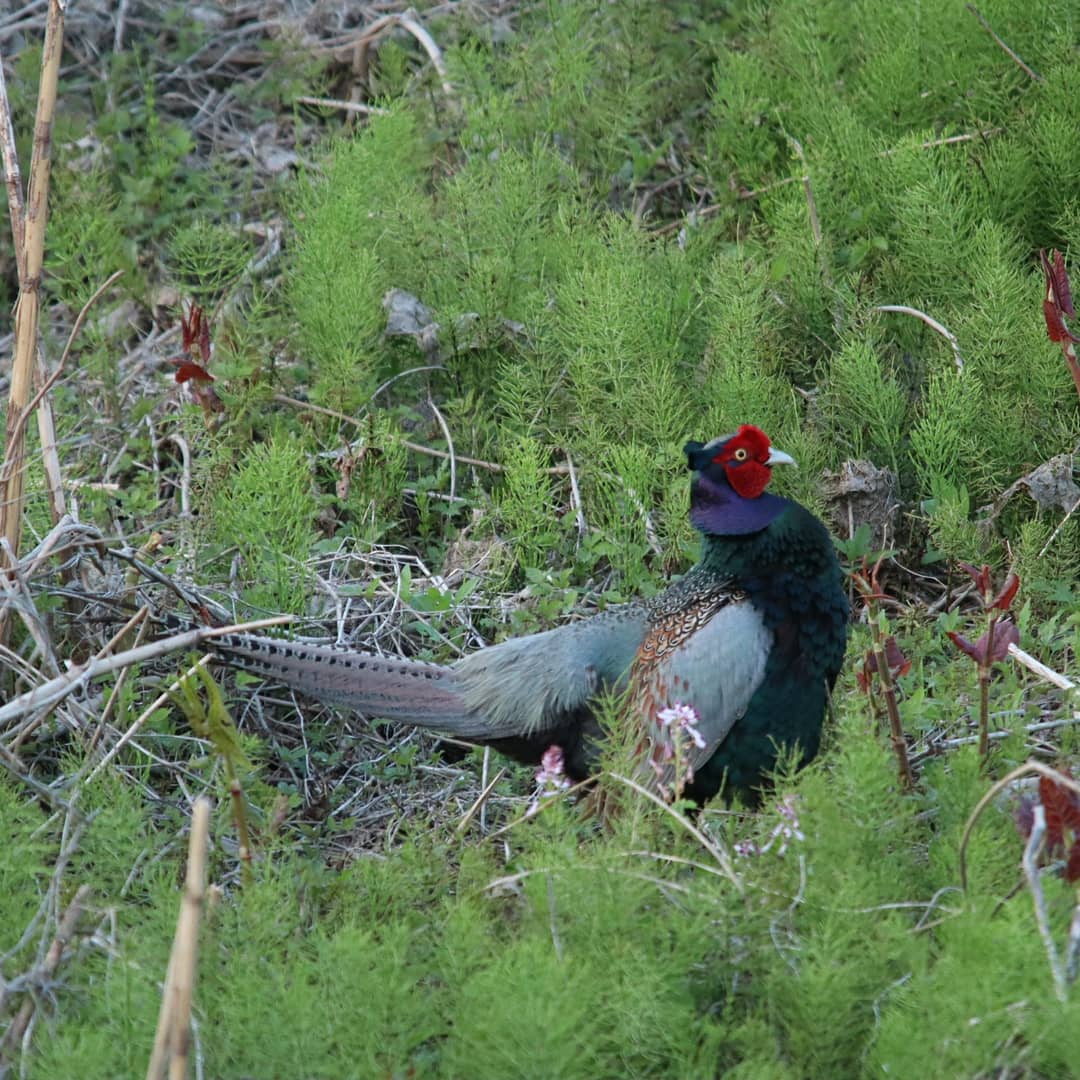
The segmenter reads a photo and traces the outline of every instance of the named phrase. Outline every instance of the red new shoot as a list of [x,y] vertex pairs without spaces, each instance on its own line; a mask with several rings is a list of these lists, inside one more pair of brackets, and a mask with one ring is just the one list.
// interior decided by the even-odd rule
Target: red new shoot
[[979,736],[979,756],[985,760],[989,749],[989,686],[993,665],[1005,659],[1011,644],[1019,645],[1019,630],[1009,616],[1010,608],[1020,585],[1019,577],[1010,571],[999,591],[994,590],[988,565],[978,568],[962,562],[961,567],[975,584],[985,617],[985,628],[981,636],[974,642],[954,631],[948,631],[948,636],[959,649],[973,660],[977,666],[980,693]]
[[887,599],[879,580],[881,558],[871,568],[864,556],[862,569],[853,574],[853,580],[863,600],[872,636],[872,647],[865,655],[862,667],[856,674],[859,685],[867,694],[876,715],[877,705],[873,687],[874,677],[879,681],[889,723],[890,737],[897,760],[899,779],[904,790],[910,790],[915,786],[896,694],[896,679],[910,671],[911,664],[901,651],[893,635],[889,633],[888,621],[881,603]]

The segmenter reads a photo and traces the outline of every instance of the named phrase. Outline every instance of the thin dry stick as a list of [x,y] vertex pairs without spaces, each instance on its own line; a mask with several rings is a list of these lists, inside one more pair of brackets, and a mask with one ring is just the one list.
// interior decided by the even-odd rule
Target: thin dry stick
[[[56,934],[41,966],[34,974],[34,981],[44,988],[52,983],[68,945],[72,938],[91,891],[90,886],[83,883],[79,888],[61,918]],[[28,994],[0,1045],[0,1072],[6,1067],[8,1052],[21,1041],[35,1010],[35,999],[33,994]]]
[[[810,177],[807,172],[801,178],[804,189],[815,246],[820,247],[823,237]],[[800,162],[805,166],[806,164],[804,153],[801,143],[793,137],[788,137]]]
[[1011,771],[991,786],[975,806],[965,826],[959,849],[959,869],[962,889],[967,890],[966,850],[976,823],[987,805],[1002,791],[1009,787],[1014,781],[1032,773],[1047,777],[1057,784],[1070,790],[1076,795],[1080,795],[1080,783],[1055,769],[1035,760],[1029,760]]
[[[1080,713],[1076,713],[1072,716],[1051,721],[1038,722],[1026,725],[1020,730],[1029,735],[1036,735],[1042,732],[1058,730],[1080,724]],[[978,743],[980,739],[978,735],[938,740],[927,740],[928,749],[920,750],[918,757],[924,756],[937,751],[948,750]],[[989,732],[989,740],[1000,741],[1011,737],[1015,732],[1003,730]]]
[[202,642],[222,635],[282,624],[291,621],[292,616],[282,616],[250,623],[216,628],[199,628],[187,631],[110,656],[99,656],[81,665],[75,666],[63,675],[50,680],[19,696],[0,708],[0,726],[34,710],[53,706],[86,682],[94,677],[162,656],[177,650],[196,647]]
[[447,443],[450,469],[450,486],[449,495],[452,500],[456,497],[456,458],[453,440],[447,422],[429,394],[428,405],[436,417]]
[[[56,930],[56,934],[34,981],[42,986],[47,986],[52,982],[67,947],[73,937],[91,890],[89,885],[81,885],[69,904]],[[0,1045],[0,1070],[6,1065],[4,1059],[15,1045],[21,1042],[35,1007],[35,998],[29,993]]]
[[15,345],[9,396],[8,433],[5,439],[5,462],[11,473],[0,494],[0,535],[7,539],[10,560],[17,558],[21,530],[24,495],[24,414],[28,403],[37,348],[40,293],[51,157],[51,140],[63,39],[65,0],[51,0],[46,25],[28,190],[24,215],[25,227],[19,291],[14,320]]
[[2,57],[0,59],[0,153],[3,163],[17,272],[21,280],[24,275],[25,253],[25,212],[23,202],[21,176],[17,157],[15,137],[3,69]]
[[[589,778],[560,791],[533,804],[521,815],[498,829],[486,838],[490,841],[494,841],[523,823],[532,821],[549,807],[593,786],[594,780]],[[469,745],[464,742],[459,745]]]
[[484,786],[482,791],[456,827],[456,832],[460,835],[465,831],[471,821],[486,803],[492,791],[505,774],[505,768],[500,768],[492,780]]
[[315,97],[303,95],[295,99],[296,103],[322,107],[333,108],[365,115],[390,115],[390,110],[380,107],[338,99]]
[[969,3],[965,5],[966,9],[975,17],[986,31],[998,45],[1033,81],[1044,82],[1044,78],[1027,64],[1023,60],[1020,56],[1003,41],[994,31],[986,19],[974,5]]
[[165,1075],[165,1065],[168,1060],[170,1080],[184,1080],[187,1072],[187,1059],[191,1034],[191,1005],[197,966],[199,924],[206,891],[206,869],[211,803],[204,795],[194,802],[185,887],[172,950],[153,1049],[147,1073],[148,1080],[158,1080]]
[[745,890],[742,880],[737,874],[728,852],[720,847],[684,816],[659,797],[634,780],[610,771],[606,774],[633,789],[660,807],[685,829],[713,856],[721,870],[736,887],[741,894]]
[[[1051,535],[1043,546],[1038,555],[1039,559],[1043,558],[1058,536],[1067,523],[1080,507],[1080,497],[1078,497],[1059,524],[1056,526]],[[1080,393],[1080,383],[1078,383],[1078,393]]]
[[1064,1004],[1067,1000],[1067,988],[1064,971],[1051,932],[1041,880],[1038,858],[1042,848],[1046,830],[1045,808],[1037,802],[1033,808],[1033,820],[1031,832],[1026,843],[1022,860],[1022,868],[1031,893],[1037,926],[1045,948],[1058,1000]]
[[[984,140],[993,136],[1003,133],[1005,129],[1000,127],[993,127],[970,133],[961,134],[924,141],[920,145],[921,150],[964,143],[980,139]],[[879,152],[879,157],[891,157],[899,151],[890,148]]]
[[1010,643],[1008,647],[1008,654],[1039,677],[1063,690],[1071,690],[1076,688],[1077,684],[1067,677],[1048,667],[1014,644]]
[[130,742],[153,713],[168,702],[173,694],[178,691],[182,682],[194,675],[198,668],[207,665],[213,658],[209,653],[194,664],[153,701],[133,722],[90,772],[85,781],[86,785],[91,783],[108,765],[118,754],[122,748]]
[[367,68],[367,53],[373,41],[388,29],[398,26],[410,33],[419,43],[428,55],[440,78],[443,91],[449,98],[453,98],[454,92],[441,51],[429,32],[418,22],[419,17],[414,9],[410,8],[403,13],[382,16],[366,27],[356,43],[356,57],[355,66],[362,70]]
[[[39,432],[49,489],[54,525],[59,523],[65,512],[59,461],[56,451],[55,428],[47,395],[62,374],[73,344],[91,307],[100,297],[125,271],[117,270],[101,285],[84,305],[75,321],[58,364],[53,372],[41,380],[35,395],[15,418],[7,433],[7,443],[22,442],[28,417],[38,409]],[[9,483],[21,459],[9,456],[0,470],[0,486]],[[43,371],[43,363],[38,368]],[[40,350],[37,354],[40,361]]]
[[[344,413],[293,398],[283,394],[274,394],[274,400],[296,408],[321,414],[350,424],[359,429],[364,422]],[[448,452],[436,449],[404,439],[399,439],[400,444],[410,450],[429,456],[449,460],[452,456]],[[498,473],[505,472],[505,466],[497,463],[455,454],[454,459],[458,462]],[[548,475],[567,475],[570,469],[565,465],[557,465],[541,470]],[[335,451],[335,456],[339,456],[341,451]]]
[[956,336],[942,324],[923,311],[904,305],[879,305],[871,310],[882,312],[890,312],[908,314],[921,320],[928,326],[947,340],[953,352],[957,371],[961,373],[964,369],[964,362]]
[[1072,916],[1066,953],[1065,974],[1067,982],[1070,986],[1075,982],[1080,971],[1080,895]]

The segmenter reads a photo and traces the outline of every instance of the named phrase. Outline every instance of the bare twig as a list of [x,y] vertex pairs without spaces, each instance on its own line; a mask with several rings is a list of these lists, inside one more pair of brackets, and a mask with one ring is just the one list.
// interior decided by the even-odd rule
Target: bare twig
[[578,483],[572,459],[568,453],[566,458],[571,494],[571,506],[575,513],[575,522],[578,535],[578,542],[584,539],[588,531],[587,521],[585,517]]
[[0,62],[0,154],[2,158],[8,197],[8,204],[17,270],[20,280],[25,276],[25,212],[23,200],[21,176],[17,156],[14,131],[2,62]]
[[972,4],[968,3],[964,6],[977,20],[998,45],[1034,82],[1045,82],[1044,78],[1032,68],[1012,49],[997,35],[980,11]]
[[[341,412],[296,399],[283,394],[274,394],[274,400],[296,408],[321,414],[350,424],[358,428],[362,426],[362,421]],[[505,472],[505,466],[497,463],[457,454],[453,456],[457,462],[497,473]],[[452,457],[450,453],[400,438],[399,443],[409,450],[429,456],[448,460]],[[570,469],[566,464],[546,467],[543,472],[548,475],[567,475]],[[340,456],[343,451],[335,451],[332,456]]]
[[419,23],[419,17],[415,10],[411,8],[400,14],[388,14],[377,19],[364,29],[363,34],[355,41],[355,66],[362,71],[367,69],[367,53],[373,41],[389,29],[399,26],[413,36],[428,55],[439,76],[444,94],[449,98],[454,98],[454,92],[441,50],[427,30]]
[[[923,141],[920,145],[920,149],[930,149],[943,146],[955,145],[978,140],[984,140],[1004,132],[1004,127],[985,128],[975,132],[966,133]],[[895,155],[899,150],[890,148],[879,152],[879,157],[889,157]]]
[[[1080,724],[1080,712],[1072,716],[1050,721],[1043,721],[1026,725],[1020,730],[1029,735],[1036,735],[1042,732],[1058,730]],[[939,740],[928,740],[929,749],[919,751],[918,758],[936,751],[955,749],[967,745],[973,745],[979,742],[981,735],[975,735]],[[989,733],[988,737],[989,741],[1000,741],[1011,737],[1015,732],[1004,730],[996,730]]]
[[[492,780],[484,785],[482,790],[477,798],[458,824],[455,831],[460,835],[465,831],[471,821],[486,803],[491,793],[507,771],[501,767]],[[485,746],[485,750],[490,749]]]
[[1066,788],[1080,796],[1080,783],[1056,769],[1034,760],[1029,760],[1023,764],[1012,770],[991,786],[979,801],[969,816],[963,832],[958,853],[961,887],[966,891],[967,881],[966,851],[974,828],[983,811],[999,793],[1008,788],[1014,781],[1031,773],[1035,773],[1053,780],[1058,785]]
[[964,369],[964,362],[956,336],[942,324],[926,313],[918,309],[904,305],[879,305],[872,309],[881,312],[890,312],[907,314],[919,319],[947,340],[953,352],[957,371],[961,373]]
[[390,115],[390,110],[381,107],[338,99],[307,96],[303,95],[295,99],[297,103],[313,106],[339,109],[345,111],[358,113],[364,115]]
[[[33,973],[32,982],[45,987],[52,982],[74,933],[91,891],[90,886],[83,884],[78,889],[61,918],[56,934],[39,969]],[[31,992],[26,997],[0,1044],[0,1072],[5,1068],[10,1051],[21,1041],[35,1011],[35,997]]]
[[1046,681],[1064,690],[1071,690],[1076,688],[1077,684],[1067,677],[1048,667],[1011,642],[1007,651],[1019,663]]
[[97,656],[84,664],[75,666],[65,673],[38,686],[0,707],[0,727],[32,711],[53,707],[92,678],[162,656],[177,650],[197,647],[201,642],[223,635],[291,622],[291,616],[283,616],[242,625],[214,628],[202,627],[190,630],[110,656]]
[[[1078,497],[1062,519],[1055,528],[1038,554],[1039,559],[1043,558],[1058,536],[1067,523],[1080,507],[1080,497]],[[1080,394],[1080,382],[1076,386]]]
[[1023,871],[1031,893],[1037,926],[1045,948],[1058,1000],[1064,1004],[1067,1000],[1067,986],[1064,972],[1050,928],[1038,861],[1046,831],[1045,809],[1041,803],[1036,802],[1033,808],[1033,819],[1031,832],[1026,843],[1022,860]]
[[744,892],[743,882],[735,870],[729,854],[698,828],[686,817],[658,796],[633,779],[609,771],[607,775],[636,791],[657,805],[700,843],[713,857],[724,874],[736,887],[740,893]]
[[1066,952],[1065,975],[1067,983],[1071,986],[1076,980],[1080,971],[1080,896],[1074,908],[1070,924],[1070,928]]
[[85,783],[89,784],[98,776],[119,753],[122,748],[130,742],[154,712],[170,701],[170,696],[178,690],[183,680],[194,674],[197,669],[211,662],[212,656],[208,653],[193,665],[177,679],[148,706],[140,714],[94,767],[86,778]]
[[440,426],[447,444],[450,470],[450,487],[449,496],[452,501],[456,496],[456,458],[453,440],[448,424],[429,394],[428,404]]
[[[803,185],[815,247],[820,247],[823,237],[817,210],[816,203],[809,174],[805,172],[800,179]],[[800,142],[792,136],[788,136],[790,142],[799,160],[805,167],[806,163],[803,148]]]

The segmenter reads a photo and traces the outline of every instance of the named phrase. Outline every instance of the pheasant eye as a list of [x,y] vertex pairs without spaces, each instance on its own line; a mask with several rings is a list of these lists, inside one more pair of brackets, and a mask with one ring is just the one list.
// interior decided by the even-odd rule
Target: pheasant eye
[[733,456],[735,460],[741,462],[746,460],[749,456],[748,451],[744,448],[741,447],[736,449]]

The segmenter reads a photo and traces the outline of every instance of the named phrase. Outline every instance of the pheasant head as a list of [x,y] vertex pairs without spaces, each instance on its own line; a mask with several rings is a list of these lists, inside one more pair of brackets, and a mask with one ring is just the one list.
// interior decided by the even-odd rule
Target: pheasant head
[[691,523],[706,535],[723,536],[743,535],[763,530],[789,505],[788,501],[766,492],[775,464],[796,464],[790,456],[771,446],[768,436],[757,426],[743,424],[735,434],[725,435],[704,444],[692,441],[684,446],[689,468],[696,473],[691,488]]

